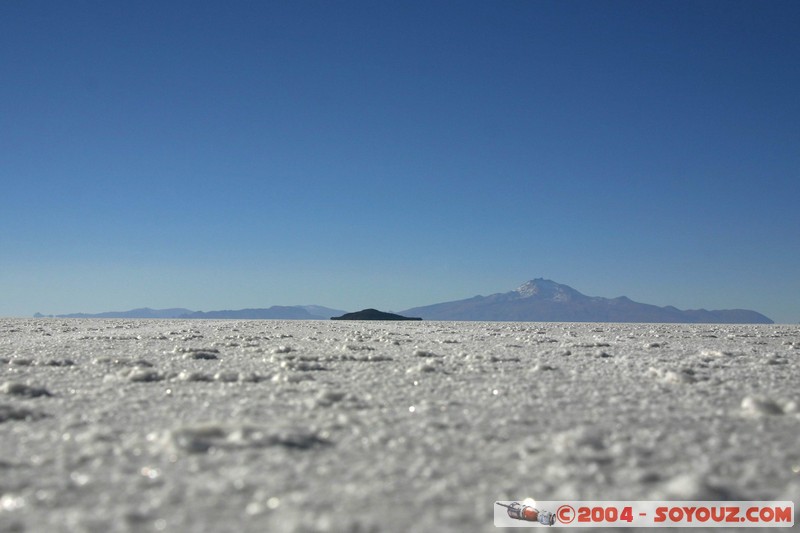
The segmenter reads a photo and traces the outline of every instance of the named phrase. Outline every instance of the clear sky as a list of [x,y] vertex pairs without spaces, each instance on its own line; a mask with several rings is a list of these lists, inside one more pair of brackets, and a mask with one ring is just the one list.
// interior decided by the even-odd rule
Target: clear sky
[[0,316],[173,307],[201,310],[316,304],[350,310],[372,307],[393,310],[509,290],[534,277],[550,278],[588,294],[687,308],[752,308],[780,322],[800,322],[800,1],[361,1],[72,1],[4,0],[0,10]]

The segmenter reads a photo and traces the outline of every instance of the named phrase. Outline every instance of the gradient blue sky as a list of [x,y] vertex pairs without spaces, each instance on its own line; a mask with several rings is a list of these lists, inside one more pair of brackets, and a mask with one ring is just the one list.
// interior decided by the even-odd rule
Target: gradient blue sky
[[203,310],[315,303],[350,310],[371,307],[393,310],[509,290],[532,278],[545,276],[589,294],[688,308],[753,308],[782,323],[800,320],[800,1],[362,1],[69,1],[5,0],[0,11],[0,316],[178,306]]

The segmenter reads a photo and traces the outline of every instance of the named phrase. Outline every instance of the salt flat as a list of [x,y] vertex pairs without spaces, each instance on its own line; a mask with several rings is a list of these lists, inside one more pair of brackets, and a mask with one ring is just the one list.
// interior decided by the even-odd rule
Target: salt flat
[[603,500],[800,500],[800,326],[520,323],[0,319],[0,531],[388,531],[493,531],[493,501],[525,498]]

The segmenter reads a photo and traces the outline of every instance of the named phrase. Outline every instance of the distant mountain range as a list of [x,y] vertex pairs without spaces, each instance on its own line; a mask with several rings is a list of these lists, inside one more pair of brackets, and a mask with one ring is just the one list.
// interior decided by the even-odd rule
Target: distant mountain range
[[180,308],[160,309],[139,308],[127,311],[118,311],[104,312],[95,314],[81,313],[76,313],[57,315],[43,315],[40,313],[35,313],[34,318],[54,317],[57,318],[125,318],[148,319],[157,319],[178,318],[193,311],[188,309]]
[[35,314],[35,318],[51,317],[64,318],[114,318],[137,319],[273,319],[327,320],[332,317],[342,315],[346,311],[313,305],[306,306],[273,306],[269,308],[211,311],[207,312],[195,311],[183,308],[158,309],[140,308],[127,311],[111,312],[106,312],[95,314],[78,313],[58,315],[43,315],[39,313]]
[[332,309],[320,306],[273,306],[269,308],[215,311],[205,312],[190,312],[182,315],[177,318],[206,319],[286,319],[309,320],[327,320],[335,316],[339,316],[346,311]]
[[[740,309],[726,310],[681,310],[671,306],[663,307],[635,302],[624,296],[610,299],[585,295],[566,285],[540,278],[527,282],[513,291],[407,309],[399,314],[430,320],[455,321],[520,321],[543,322],[627,322],[650,323],[752,323],[769,324],[774,322],[758,312]],[[346,311],[319,306],[274,306],[262,309],[245,309],[202,312],[179,308],[157,310],[144,308],[121,312],[108,312],[96,314],[79,313],[55,316],[59,318],[111,318],[146,319],[169,318],[198,319],[280,319],[325,320],[343,315]],[[38,313],[34,317],[46,317]]]
[[540,278],[527,282],[513,291],[408,309],[400,313],[405,315],[418,316],[428,320],[571,322],[629,322],[652,323],[773,323],[769,318],[755,311],[738,309],[730,310],[681,310],[671,306],[663,307],[635,302],[624,296],[611,299],[587,296],[568,286]]

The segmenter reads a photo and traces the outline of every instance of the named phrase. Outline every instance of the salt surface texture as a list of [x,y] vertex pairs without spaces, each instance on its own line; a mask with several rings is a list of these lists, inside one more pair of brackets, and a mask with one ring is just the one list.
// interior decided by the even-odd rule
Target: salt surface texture
[[758,326],[400,322],[49,320],[0,320],[0,531],[362,531],[493,531],[493,501],[526,498],[588,500],[800,500],[800,327]]

